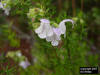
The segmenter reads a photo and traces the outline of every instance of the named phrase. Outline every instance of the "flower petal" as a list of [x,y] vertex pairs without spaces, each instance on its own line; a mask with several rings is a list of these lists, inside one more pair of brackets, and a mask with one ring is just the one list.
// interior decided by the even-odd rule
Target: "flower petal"
[[40,21],[43,23],[50,23],[50,21],[46,19],[41,19]]
[[50,42],[51,40],[52,42],[52,37],[46,37],[46,41]]
[[49,20],[45,19],[41,19],[40,21],[41,21],[40,27],[35,30],[35,31],[38,35],[39,37],[43,39],[47,37],[48,36],[52,36],[53,35],[52,26],[51,28]]
[[53,32],[54,31],[56,35],[60,36],[61,34],[61,29],[59,28],[53,28]]
[[58,41],[53,41],[50,43],[54,46],[58,46],[59,42],[58,44]]
[[66,27],[64,22],[61,22],[59,25],[59,29],[61,30],[61,34],[65,34],[66,30]]
[[5,9],[4,13],[7,15],[9,15],[9,10]]
[[22,61],[18,64],[23,68],[25,69],[31,64],[27,61],[29,60],[24,60],[26,61]]
[[64,19],[66,20],[61,21],[65,23],[66,22],[72,22],[70,23],[74,24],[74,21],[71,19]]
[[71,22],[73,24],[72,29],[74,25],[74,21],[70,19],[66,19],[62,21],[61,21],[59,25],[59,29],[61,30],[61,34],[64,34],[64,38],[66,36],[65,32],[66,34],[66,29],[65,22]]
[[60,35],[57,35],[53,30],[53,35],[49,37],[46,37],[46,39],[49,43],[50,41],[53,46],[58,46],[59,42],[60,39],[61,41],[61,39]]
[[52,36],[53,34],[53,30],[51,26],[50,25],[46,26],[48,27],[47,30],[47,36]]
[[3,8],[3,5],[0,1],[0,8]]
[[38,36],[42,39],[46,38],[46,32],[44,31],[43,33],[39,33]]
[[43,29],[43,24],[39,24],[41,25],[36,29],[35,28],[35,33],[41,33]]

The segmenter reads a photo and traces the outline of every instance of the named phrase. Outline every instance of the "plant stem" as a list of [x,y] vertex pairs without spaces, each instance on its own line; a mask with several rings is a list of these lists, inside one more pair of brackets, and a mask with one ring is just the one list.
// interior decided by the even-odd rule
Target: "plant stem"
[[84,0],[81,0],[81,11],[83,11],[84,4]]
[[59,7],[58,5],[59,9],[58,7],[59,11],[60,12],[62,8],[62,1],[60,0],[58,0],[58,3]]
[[73,12],[73,16],[76,16],[76,9],[75,0],[72,0],[72,6]]

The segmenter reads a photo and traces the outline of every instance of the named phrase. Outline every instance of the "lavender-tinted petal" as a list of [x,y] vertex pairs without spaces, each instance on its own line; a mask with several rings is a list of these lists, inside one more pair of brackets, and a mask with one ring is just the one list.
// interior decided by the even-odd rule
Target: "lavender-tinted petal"
[[31,64],[26,60],[27,61],[23,61],[19,63],[20,66],[25,69]]
[[59,42],[57,41],[53,41],[50,43],[54,46],[58,46]]
[[65,34],[66,30],[66,28],[65,23],[60,23],[59,26],[60,31],[61,29],[61,34]]
[[50,23],[50,21],[46,19],[41,19],[40,21],[44,23]]

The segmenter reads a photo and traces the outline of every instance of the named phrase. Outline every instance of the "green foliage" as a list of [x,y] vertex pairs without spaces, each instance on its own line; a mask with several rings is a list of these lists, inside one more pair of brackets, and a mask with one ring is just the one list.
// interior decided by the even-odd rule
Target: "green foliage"
[[36,8],[32,8],[34,9],[30,9],[28,15],[28,17],[32,19],[33,17],[35,20],[36,17],[43,16],[44,15],[44,11],[42,9]]
[[11,67],[10,68],[10,64],[8,58],[5,57],[3,53],[1,54],[0,55],[0,75],[6,75],[4,74],[9,75],[14,75],[16,71],[16,67],[15,66]]
[[[79,8],[76,10],[77,12],[75,17],[71,17],[71,15],[67,13],[72,13],[71,4],[69,4],[70,6],[66,8],[66,4],[62,5],[62,11],[58,12],[56,5],[53,0],[3,0],[3,3],[7,3],[7,5],[5,8],[9,5],[11,9],[10,14],[9,16],[13,16],[13,18],[14,20],[17,15],[18,21],[20,24],[18,23],[20,26],[21,24],[23,29],[32,28],[28,30],[30,34],[30,31],[33,31],[32,35],[34,36],[34,45],[31,51],[32,57],[35,57],[31,60],[35,60],[36,58],[36,61],[31,62],[31,66],[30,66],[27,68],[26,69],[18,68],[20,72],[20,75],[62,75],[80,75],[79,72],[79,68],[82,67],[91,67],[98,66],[98,63],[100,63],[99,59],[99,55],[87,54],[90,52],[90,48],[86,41],[88,33],[88,25],[94,23],[97,25],[99,25],[100,24],[99,19],[100,21],[100,14],[99,16],[100,11],[99,8],[94,8],[90,11],[86,13],[80,10],[80,7],[76,7]],[[63,40],[61,40],[59,45],[57,47],[53,47],[50,43],[43,39],[40,39],[34,32],[34,31],[40,24],[40,19],[43,19],[41,18],[45,18],[50,20],[53,27],[58,27],[58,24],[64,19],[72,18],[75,22],[73,29],[71,23],[66,23],[66,37],[65,39],[62,35],[61,38]],[[8,41],[11,46],[15,47],[19,47],[20,45],[20,41],[17,37],[16,33],[11,30],[11,26],[8,24],[0,24],[0,45],[6,41]],[[8,52],[6,56],[11,58],[17,63],[23,60],[25,60],[25,56],[19,57],[16,55],[21,51],[17,51],[15,52]],[[1,69],[0,73],[2,74],[13,75],[12,73],[14,69],[15,68],[8,69],[9,65],[2,71]],[[4,55],[1,60],[0,58],[0,62],[6,61],[4,57],[3,59]],[[85,0],[86,5],[87,4],[92,2],[91,1]],[[94,32],[98,34],[97,31],[95,30]],[[94,2],[98,2],[99,1],[95,0]],[[23,24],[27,24],[27,28],[25,25]],[[66,10],[68,10],[67,12],[66,14]],[[70,3],[69,1],[67,4]],[[0,64],[1,65],[3,66],[4,65]],[[26,29],[25,31],[27,32]],[[58,0],[54,0],[56,1]],[[2,13],[1,11],[0,13]],[[91,15],[91,19],[90,17]],[[1,21],[0,23],[2,23]],[[0,57],[1,59],[1,55]]]
[[32,1],[30,0],[25,0],[27,1],[23,0],[2,0],[2,3],[6,3],[6,6],[5,7],[9,6],[12,10],[11,12],[10,10],[10,14],[13,16],[18,15],[25,17],[23,16],[26,16],[27,11],[28,12],[29,7],[33,6],[32,5]]
[[98,24],[99,26],[100,22],[100,13],[99,15],[100,11],[99,8],[94,8],[92,9],[93,15],[93,16],[95,19],[96,24]]
[[6,57],[10,57],[11,58],[16,62],[20,62],[25,60],[25,56],[22,56],[20,51],[9,51],[6,56]]
[[98,59],[99,57],[99,55],[90,55],[89,54],[88,59],[89,66],[98,66],[98,62],[100,62]]
[[3,39],[5,42],[5,38],[9,43],[10,41],[10,45],[14,47],[16,46],[17,48],[20,44],[18,43],[20,42],[19,39],[16,38],[16,33],[14,31],[13,33],[10,27],[12,26],[8,25],[1,25],[1,34],[0,35],[2,36],[0,40],[2,41]]

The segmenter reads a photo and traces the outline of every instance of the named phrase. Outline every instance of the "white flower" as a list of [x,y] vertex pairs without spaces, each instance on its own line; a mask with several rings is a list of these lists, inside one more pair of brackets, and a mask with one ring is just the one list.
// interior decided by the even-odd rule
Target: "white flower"
[[46,37],[46,39],[49,43],[50,41],[53,46],[58,46],[60,39],[61,41],[61,36],[60,38],[61,34],[64,34],[64,37],[66,32],[66,27],[65,22],[72,22],[72,25],[74,23],[73,20],[69,19],[66,19],[60,22],[59,27],[55,28],[51,26],[50,25],[50,21],[46,19],[42,19],[40,20],[41,22],[40,26],[39,26],[35,31],[41,39],[45,39]]
[[19,51],[16,55],[19,57],[23,56],[22,55]]
[[2,4],[0,1],[0,8],[2,8],[3,9],[5,14],[8,15],[9,15],[10,7],[5,7],[6,5],[6,3]]
[[51,28],[49,20],[45,19],[41,19],[40,21],[41,21],[40,25],[35,31],[41,39],[43,39],[49,36],[53,35],[52,26]]
[[23,61],[22,60],[19,64],[21,67],[25,69],[26,68],[30,65],[29,61],[27,60]]
[[66,27],[64,22],[61,22],[59,25],[59,29],[61,30],[61,34],[65,34],[66,30]]
[[58,46],[59,42],[61,39],[60,34],[61,36],[61,30],[58,28],[53,28],[53,35],[48,37],[46,37],[46,39],[49,43],[50,41],[53,46]]
[[[66,19],[62,21],[61,21],[59,25],[59,29],[61,30],[61,34],[64,34],[65,36],[66,31],[66,27],[65,22],[71,22],[74,26],[74,21],[70,19]],[[73,29],[73,26],[72,27]]]
[[8,17],[10,9],[11,8],[4,8],[5,11],[4,12]]
[[0,1],[0,8],[3,8],[3,5]]

